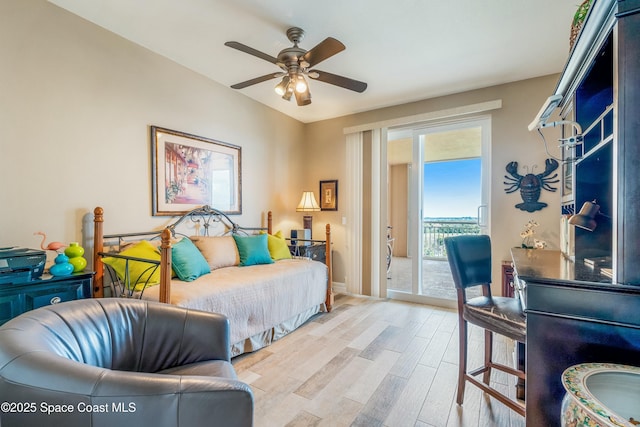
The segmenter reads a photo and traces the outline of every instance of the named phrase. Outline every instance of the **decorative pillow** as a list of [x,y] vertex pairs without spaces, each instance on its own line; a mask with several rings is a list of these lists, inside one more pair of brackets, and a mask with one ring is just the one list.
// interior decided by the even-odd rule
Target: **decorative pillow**
[[237,246],[240,257],[240,266],[247,266],[261,264],[270,264],[274,262],[268,250],[267,235],[265,234],[257,234],[259,235],[243,236],[234,235],[233,237]]
[[189,238],[184,238],[171,247],[172,255],[172,266],[173,270],[179,279],[187,282],[192,281],[203,275],[211,272],[209,265],[203,255]]
[[288,246],[286,241],[282,235],[281,231],[277,231],[274,235],[268,234],[267,237],[268,248],[270,255],[273,260],[288,259],[292,259],[291,253]]
[[[160,280],[160,266],[140,261],[129,260],[128,265],[129,269],[128,274],[130,283],[135,286],[136,291],[143,290],[145,285],[150,286],[159,284]],[[141,241],[119,253],[121,255],[157,261],[160,261],[161,256],[157,248],[147,241]],[[114,269],[120,280],[124,280],[127,273],[127,260],[121,258],[109,257],[104,257],[101,261]]]
[[190,238],[205,258],[211,270],[225,267],[236,266],[241,262],[236,244],[232,236],[193,236]]

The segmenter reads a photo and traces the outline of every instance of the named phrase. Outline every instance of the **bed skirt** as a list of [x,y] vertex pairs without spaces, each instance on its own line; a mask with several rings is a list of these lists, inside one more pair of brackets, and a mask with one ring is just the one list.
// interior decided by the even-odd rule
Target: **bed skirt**
[[327,311],[324,302],[322,304],[312,307],[267,330],[252,336],[242,341],[236,343],[231,346],[231,353],[232,357],[258,350],[269,345],[282,338],[302,325],[317,313]]

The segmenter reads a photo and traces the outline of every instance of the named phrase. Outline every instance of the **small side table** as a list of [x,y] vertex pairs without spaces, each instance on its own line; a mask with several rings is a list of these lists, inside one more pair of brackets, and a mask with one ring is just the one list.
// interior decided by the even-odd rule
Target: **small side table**
[[92,288],[93,272],[82,272],[64,276],[55,277],[45,273],[41,278],[21,283],[3,285],[0,289],[0,325],[23,313],[37,308],[62,302],[92,297]]
[[[515,297],[514,282],[514,270],[512,261],[504,260],[502,262],[502,295],[506,297]],[[525,344],[517,342],[514,351],[514,362],[519,369],[524,370],[525,366]],[[525,382],[519,378],[516,383],[516,395],[518,399],[524,400],[525,396]]]
[[506,297],[514,297],[514,282],[513,284],[514,276],[514,271],[512,261],[502,260],[502,295]]

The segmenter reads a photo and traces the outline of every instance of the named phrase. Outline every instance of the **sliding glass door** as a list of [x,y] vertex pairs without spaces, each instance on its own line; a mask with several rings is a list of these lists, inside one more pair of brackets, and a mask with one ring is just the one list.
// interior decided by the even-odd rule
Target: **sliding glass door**
[[391,262],[387,277],[387,288],[389,297],[451,305],[456,296],[443,245],[444,238],[454,235],[488,233],[488,171],[490,123],[488,118],[470,120],[419,128],[392,130],[388,132],[387,158],[389,182],[388,191],[389,208],[388,213],[392,251]]

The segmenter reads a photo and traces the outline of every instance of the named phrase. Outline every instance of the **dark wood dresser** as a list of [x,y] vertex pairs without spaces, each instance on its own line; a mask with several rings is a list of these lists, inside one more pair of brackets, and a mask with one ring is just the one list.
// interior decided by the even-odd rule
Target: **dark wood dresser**
[[[560,375],[568,366],[585,362],[611,362],[640,366],[640,208],[640,22],[640,0],[594,0],[553,94],[560,98],[562,134],[562,251],[512,249],[516,290],[524,300],[527,319],[526,370],[526,425],[532,427],[560,426],[560,407],[564,393]],[[580,228],[567,225],[571,216],[579,211],[588,202],[598,204],[599,210],[594,218],[597,227]]]
[[526,364],[527,375],[526,388],[526,426],[560,426],[560,410],[564,391],[561,381],[561,373],[572,365],[585,362],[610,362],[640,366],[640,286],[615,284],[607,277],[582,262],[573,262],[559,251],[512,248],[515,285],[523,302],[527,319]]
[[9,284],[0,286],[0,325],[23,313],[40,307],[78,299],[88,298],[92,296],[92,288],[93,272],[83,272],[61,277],[56,277],[46,274],[41,278],[21,283]]

